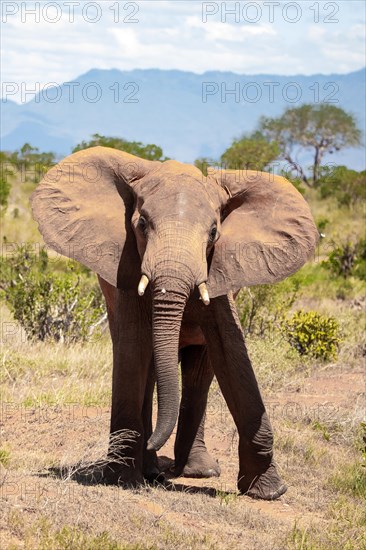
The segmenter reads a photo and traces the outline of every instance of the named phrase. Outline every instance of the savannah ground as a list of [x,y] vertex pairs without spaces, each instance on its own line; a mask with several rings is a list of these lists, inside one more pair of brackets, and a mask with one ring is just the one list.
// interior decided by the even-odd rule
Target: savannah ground
[[[339,320],[342,341],[337,359],[327,362],[299,355],[278,332],[265,337],[248,336],[247,344],[275,433],[275,453],[280,472],[289,487],[288,492],[276,502],[255,501],[236,492],[238,438],[236,430],[216,382],[211,386],[206,425],[207,448],[219,461],[222,473],[220,478],[201,480],[179,478],[169,487],[146,486],[134,491],[87,482],[77,474],[80,466],[102,460],[107,451],[110,407],[112,350],[107,331],[85,343],[70,344],[29,341],[4,302],[1,306],[2,348],[1,381],[2,385],[0,462],[1,466],[1,549],[115,549],[214,548],[333,550],[366,548],[365,411],[365,390],[364,283],[358,279],[333,278],[320,264],[334,239],[362,232],[362,211],[340,207],[331,199],[321,201],[311,194],[309,198],[316,221],[327,217],[326,237],[313,260],[299,274],[301,285],[291,310],[315,310]],[[8,209],[2,220],[7,243],[41,240],[29,211],[28,198],[34,186],[30,181],[13,183]],[[172,438],[160,452],[162,463],[174,455]]]

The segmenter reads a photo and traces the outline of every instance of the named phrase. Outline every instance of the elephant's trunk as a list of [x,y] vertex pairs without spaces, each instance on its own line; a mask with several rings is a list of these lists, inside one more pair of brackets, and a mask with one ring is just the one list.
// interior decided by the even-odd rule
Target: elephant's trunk
[[159,276],[153,283],[153,343],[158,395],[158,413],[156,427],[148,442],[147,450],[159,450],[169,438],[175,426],[177,420],[179,409],[178,351],[181,325],[184,310],[190,291],[190,285],[186,283],[176,273],[168,276]]

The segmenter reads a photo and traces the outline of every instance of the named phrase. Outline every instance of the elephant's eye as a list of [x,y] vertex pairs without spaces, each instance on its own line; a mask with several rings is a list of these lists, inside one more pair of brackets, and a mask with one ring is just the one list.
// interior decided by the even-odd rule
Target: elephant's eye
[[211,227],[209,234],[209,241],[210,243],[214,243],[216,240],[218,235],[217,232],[217,226],[215,225]]
[[137,225],[140,230],[141,230],[143,234],[146,234],[147,230],[147,221],[145,217],[141,215],[139,218]]

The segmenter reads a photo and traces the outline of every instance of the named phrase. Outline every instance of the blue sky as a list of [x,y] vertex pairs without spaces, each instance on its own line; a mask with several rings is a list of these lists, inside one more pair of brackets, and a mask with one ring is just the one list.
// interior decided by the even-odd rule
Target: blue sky
[[8,2],[3,0],[1,4],[2,14],[2,80],[30,86],[38,82],[42,86],[50,82],[63,83],[93,68],[117,68],[122,70],[140,68],[177,69],[199,73],[212,70],[232,71],[244,74],[270,73],[284,75],[346,73],[362,68],[365,64],[365,1],[318,1],[204,2],[193,0],[119,2],[106,0],[96,2],[80,1]]

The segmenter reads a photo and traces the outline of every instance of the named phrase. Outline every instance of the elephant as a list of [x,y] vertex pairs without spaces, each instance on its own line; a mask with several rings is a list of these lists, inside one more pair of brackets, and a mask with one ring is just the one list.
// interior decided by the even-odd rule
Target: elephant
[[[94,147],[69,155],[46,174],[31,197],[33,215],[47,245],[62,254],[80,262],[98,274],[104,295],[110,293],[109,310],[113,349],[112,399],[110,436],[129,430],[137,434],[129,446],[110,446],[105,481],[133,487],[158,474],[157,451],[166,443],[178,422],[174,451],[177,473],[182,472],[196,445],[198,460],[202,454],[208,459],[201,433],[209,388],[214,374],[238,430],[239,471],[237,485],[240,493],[266,500],[278,499],[288,488],[279,475],[273,455],[273,432],[247,351],[233,295],[242,287],[277,282],[296,272],[311,256],[318,240],[318,233],[307,202],[288,180],[270,173],[245,170],[210,169],[206,177],[196,166],[172,160],[149,161],[112,148]],[[151,409],[155,375],[157,385],[158,405],[156,425],[152,430]],[[178,365],[180,348],[182,353],[183,381],[182,400],[180,404]]]
[[[205,343],[202,332],[197,328],[187,334],[187,330],[181,330],[179,342],[182,376],[182,398],[180,408],[180,425],[186,426],[185,430],[189,430],[189,435],[184,430],[180,429],[177,441],[174,468],[169,470],[169,474],[180,475],[187,477],[202,478],[219,477],[221,472],[218,461],[211,457],[207,450],[204,440],[204,426],[205,412],[209,387],[214,375],[212,369],[207,366],[206,370],[201,373],[205,375],[205,380],[202,381],[199,392],[192,393],[195,382],[195,356],[199,359],[204,352],[203,347]],[[98,281],[106,302],[109,325],[112,338],[115,330],[115,318],[116,288],[98,275]],[[160,471],[155,460],[146,462],[143,469],[144,476],[148,481],[160,478]],[[150,407],[147,411],[147,422],[151,422],[152,406],[151,398],[155,383],[154,372],[154,365],[152,365],[152,372],[150,373],[149,400]],[[201,412],[196,418],[201,418],[198,427],[192,422],[192,415],[196,410],[197,406]],[[195,434],[193,444],[189,436]],[[147,453],[146,458],[150,458]]]

